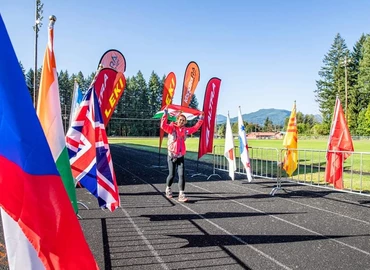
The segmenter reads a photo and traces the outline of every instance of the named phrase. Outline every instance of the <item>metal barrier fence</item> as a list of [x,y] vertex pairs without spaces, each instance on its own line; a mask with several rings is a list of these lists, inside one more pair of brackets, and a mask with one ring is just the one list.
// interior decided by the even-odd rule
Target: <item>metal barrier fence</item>
[[[251,166],[252,172],[254,177],[269,179],[276,179],[278,175],[277,174],[277,160],[279,160],[279,150],[276,148],[255,148],[249,147],[249,154],[251,162]],[[224,155],[224,146],[215,145],[213,153],[214,153],[214,169],[213,173],[216,174],[215,170],[228,171],[228,164],[227,160]],[[236,173],[242,174],[246,174],[245,169],[241,162],[240,155],[239,147],[235,146],[235,150],[236,162],[237,168]]]
[[[269,148],[261,148],[249,147],[249,153],[253,177],[255,178],[276,179],[277,183],[276,187],[269,193],[273,195],[279,190],[284,190],[281,182],[291,182],[303,185],[313,186],[343,192],[360,194],[366,196],[370,196],[370,152],[355,152],[333,151],[333,153],[342,154],[348,153],[352,154],[345,161],[340,164],[343,171],[343,189],[338,189],[334,187],[332,183],[328,183],[325,179],[326,158],[327,150],[299,149],[292,149],[297,151],[298,155],[298,161],[297,168],[291,176],[288,176],[282,168],[282,163],[287,149]],[[214,160],[213,173],[216,174],[216,170],[228,171],[228,162],[224,155],[224,146],[215,145],[214,148]],[[237,167],[236,173],[247,175],[240,159],[239,147],[235,147],[235,151]]]

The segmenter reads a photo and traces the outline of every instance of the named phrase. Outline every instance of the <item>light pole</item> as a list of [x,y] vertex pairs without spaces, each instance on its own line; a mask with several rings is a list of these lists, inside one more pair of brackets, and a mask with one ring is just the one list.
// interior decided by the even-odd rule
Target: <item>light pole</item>
[[345,116],[347,124],[348,122],[348,93],[347,78],[348,74],[347,76],[347,66],[349,62],[350,64],[350,60],[349,58],[348,60],[346,55],[344,58],[343,65],[344,63],[345,73]]
[[38,5],[36,0],[35,2],[35,24],[34,28],[35,32],[35,38],[34,57],[34,76],[33,87],[34,85],[33,94],[33,103],[35,110],[36,108],[36,101],[37,77],[37,49],[38,31],[38,25],[40,22],[38,18]]
[[33,88],[34,86],[33,93],[33,103],[36,110],[36,100],[37,80],[37,61],[38,35],[39,29],[42,25],[42,21],[43,17],[42,18],[43,9],[43,5],[40,0],[35,0],[35,25],[33,26],[35,33],[35,38],[34,63],[34,75]]

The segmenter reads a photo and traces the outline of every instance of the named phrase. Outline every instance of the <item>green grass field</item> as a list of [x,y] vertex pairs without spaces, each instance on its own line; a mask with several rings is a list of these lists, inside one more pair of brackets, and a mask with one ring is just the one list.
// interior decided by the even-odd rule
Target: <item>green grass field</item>
[[[159,141],[159,137],[153,137],[149,138],[145,137],[127,137],[123,138],[117,137],[110,137],[109,140],[110,143],[115,143],[122,144],[149,151],[158,152]],[[299,140],[298,145],[298,149],[310,149],[326,151],[328,141],[324,140]],[[283,149],[283,140],[256,140],[248,140],[249,146],[257,148],[274,148]],[[370,152],[370,140],[363,140],[361,141],[354,141],[355,152]],[[186,144],[188,152],[198,152],[198,148],[199,142],[198,138],[188,138]],[[224,139],[214,139],[213,145],[224,146],[225,142]],[[162,145],[165,151],[167,141],[165,136]],[[235,146],[239,146],[239,142],[236,138],[234,141]],[[166,151],[162,152],[166,154]]]
[[[325,173],[326,159],[325,159],[327,144],[327,140],[299,140],[298,144],[299,154],[299,168],[294,172],[293,177],[296,181],[319,185],[325,185],[324,177]],[[343,175],[345,188],[349,190],[370,192],[370,140],[354,141],[355,153],[349,157],[345,163],[344,173]],[[275,161],[281,161],[284,154],[283,140],[248,140],[250,151],[250,156],[252,160],[252,168],[254,172],[259,175],[265,169],[259,165],[266,161],[274,161],[269,163],[271,167],[268,169],[272,177],[276,177],[281,172]],[[131,147],[144,150],[158,153],[159,149],[159,138],[131,137],[119,138],[112,137],[108,140],[112,144],[120,144]],[[187,158],[197,160],[199,140],[198,138],[188,138],[186,142],[187,150]],[[213,145],[220,148],[218,149],[223,149],[225,143],[225,139],[214,139]],[[213,153],[202,156],[201,161],[213,163]],[[161,152],[163,154],[167,153],[166,145],[167,141],[166,136],[163,140]],[[265,150],[261,148],[267,148],[278,149],[272,151],[273,155],[267,154],[267,152],[271,153],[271,150]],[[233,142],[236,147],[240,144],[237,139]],[[281,177],[286,177],[284,170]],[[217,151],[217,155],[224,155]]]

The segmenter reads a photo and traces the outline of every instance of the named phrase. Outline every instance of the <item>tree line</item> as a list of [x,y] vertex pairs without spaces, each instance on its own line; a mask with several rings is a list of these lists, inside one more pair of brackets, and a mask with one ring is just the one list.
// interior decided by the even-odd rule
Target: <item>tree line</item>
[[[161,109],[163,88],[165,76],[159,77],[153,70],[147,83],[141,71],[138,71],[137,75],[126,78],[126,86],[123,94],[117,105],[107,128],[107,132],[108,136],[159,136],[159,120],[151,118]],[[58,77],[60,97],[60,101],[64,126],[66,133],[69,126],[69,118],[75,79],[84,94],[89,88],[96,73],[92,73],[85,77],[81,71],[76,74],[70,74],[67,70],[58,72]],[[34,80],[34,72],[31,68],[26,72],[21,62],[20,63],[31,98],[33,98]],[[193,95],[189,107],[198,109],[199,104],[196,95]],[[41,72],[42,68],[39,68],[37,74],[37,86],[40,82]]]
[[[153,70],[147,82],[140,70],[136,75],[127,78],[124,92],[107,127],[107,132],[108,136],[159,136],[159,120],[151,117],[161,109],[163,88],[165,76],[159,77]],[[65,131],[66,133],[69,126],[69,118],[75,79],[84,93],[87,91],[96,74],[94,72],[85,77],[81,71],[76,74],[70,74],[67,70],[63,70],[58,73],[58,77],[62,115]],[[286,128],[289,118],[286,118],[285,125],[276,125],[267,117],[263,125],[244,122],[247,132],[259,132],[280,131]],[[299,134],[309,134],[311,129],[317,122],[313,115],[305,115],[298,111],[297,118]],[[31,98],[33,98],[34,80],[34,72],[31,68],[26,72],[21,62],[20,63]],[[218,124],[215,131],[217,135],[223,137],[225,134],[225,123],[223,124]],[[199,109],[199,104],[196,95],[194,94],[189,106],[193,108]],[[36,83],[39,85],[42,68],[39,68]],[[238,128],[236,122],[232,126],[233,132],[237,133]],[[190,121],[189,125],[195,124]]]
[[338,33],[335,37],[333,43],[328,52],[324,57],[322,66],[319,72],[320,79],[316,81],[316,87],[315,94],[323,120],[322,124],[318,126],[316,132],[321,135],[325,135],[329,133],[336,97],[338,96],[344,110],[349,128],[352,135],[369,136],[370,134],[370,39],[368,34],[362,34],[351,50],[348,49],[344,38]]
[[[163,88],[165,76],[159,77],[153,70],[147,82],[140,70],[136,75],[127,78],[124,92],[107,127],[108,136],[159,136],[159,120],[151,117],[161,109]],[[75,79],[84,93],[87,91],[95,75],[94,72],[85,77],[81,71],[76,74],[71,74],[66,70],[58,72],[58,77],[62,115],[65,131],[67,133],[72,98]],[[257,124],[244,122],[247,132],[276,131],[280,131],[286,128],[289,118],[286,118],[284,127],[280,125],[276,125],[267,117],[263,126]],[[317,123],[313,115],[305,115],[298,111],[297,115],[298,127],[300,134],[304,134],[309,133],[313,125]],[[20,63],[31,98],[33,98],[34,79],[34,72],[31,68],[26,72],[22,64]],[[215,132],[219,136],[223,137],[225,133],[225,123],[217,125]],[[199,104],[196,95],[194,94],[189,106],[193,108],[199,109]],[[42,68],[38,68],[37,85],[39,85]],[[237,133],[238,128],[236,122],[232,126],[233,132]],[[195,124],[190,121],[189,125]]]
[[[322,123],[318,122],[314,115],[297,112],[297,121],[298,135],[329,135],[330,127],[336,96],[340,98],[349,126],[352,135],[370,136],[370,40],[369,35],[362,35],[356,43],[351,52],[347,47],[344,39],[338,33],[323,60],[323,65],[318,73],[320,78],[316,83],[315,95],[322,118]],[[147,83],[141,71],[135,75],[127,78],[126,87],[107,128],[108,136],[159,136],[159,120],[151,118],[161,108],[163,87],[165,76],[159,77],[153,70]],[[76,79],[83,92],[87,91],[94,77],[95,72],[85,76],[81,71],[76,74],[71,74],[66,70],[58,72],[62,116],[66,132],[69,125],[69,117],[74,83]],[[274,125],[268,117],[262,126],[257,124],[244,122],[247,132],[276,131],[286,130],[289,118],[286,118],[284,126]],[[20,62],[31,97],[33,97],[34,72],[31,68],[27,72]],[[225,123],[216,126],[216,134],[224,137],[225,129]],[[196,94],[191,100],[190,107],[199,109]],[[41,68],[38,68],[36,84],[39,85],[41,72]],[[232,131],[237,133],[237,127],[234,123]]]

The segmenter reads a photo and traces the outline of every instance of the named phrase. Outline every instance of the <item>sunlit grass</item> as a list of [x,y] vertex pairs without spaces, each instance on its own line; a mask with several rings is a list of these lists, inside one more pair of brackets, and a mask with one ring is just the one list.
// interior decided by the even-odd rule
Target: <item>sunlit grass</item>
[[[327,141],[321,140],[299,140],[298,144],[299,154],[299,166],[292,176],[295,181],[313,185],[324,186],[330,186],[325,181],[326,151],[327,145]],[[252,170],[257,175],[264,175],[275,178],[280,174],[283,178],[287,177],[286,173],[278,166],[277,161],[281,161],[285,153],[281,140],[249,140],[250,153],[250,157],[252,161]],[[344,164],[344,172],[343,176],[345,189],[349,190],[364,191],[370,192],[370,140],[365,140],[361,141],[354,141],[355,153],[350,156]],[[135,137],[126,137],[124,138],[109,138],[109,142],[113,144],[120,144],[134,148],[159,153],[159,138]],[[199,138],[188,138],[186,142],[187,150],[186,159],[198,160],[198,156]],[[214,139],[213,144],[218,155],[223,155],[222,151],[225,143],[224,139]],[[199,160],[212,163],[213,161],[213,154],[209,153],[204,156]],[[167,154],[167,138],[165,137],[162,143],[161,154]],[[236,138],[234,142],[236,149],[236,156],[239,156],[238,148],[239,142]]]

